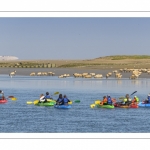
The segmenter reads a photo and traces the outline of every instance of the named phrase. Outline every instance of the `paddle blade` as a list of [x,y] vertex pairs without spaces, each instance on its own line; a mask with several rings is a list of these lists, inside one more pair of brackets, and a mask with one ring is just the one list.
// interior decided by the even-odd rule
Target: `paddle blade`
[[32,103],[34,103],[34,105],[38,104],[39,100],[36,100]]
[[46,100],[49,102],[55,102],[56,104],[56,100],[48,99]]
[[91,104],[90,107],[93,108],[95,107],[95,104]]
[[60,94],[59,93],[59,92],[55,92],[54,95]]
[[101,101],[100,100],[96,100],[95,103],[96,104],[100,104]]
[[13,97],[14,98],[9,98],[12,100],[17,100],[17,98]]
[[32,104],[34,102],[30,101],[27,101],[27,104]]
[[73,102],[77,103],[80,103],[80,100],[76,100]]
[[68,102],[69,105],[73,104],[72,103],[72,101]]

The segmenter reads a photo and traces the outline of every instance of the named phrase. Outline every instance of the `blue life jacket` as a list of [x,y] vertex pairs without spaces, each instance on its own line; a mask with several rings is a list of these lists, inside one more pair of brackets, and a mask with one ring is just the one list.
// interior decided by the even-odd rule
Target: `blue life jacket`
[[148,99],[148,103],[150,103],[150,96],[148,96],[147,99]]
[[112,105],[112,101],[110,96],[108,96],[107,99],[107,103],[108,105]]
[[46,94],[45,99],[51,99],[51,98],[48,94],[47,96]]
[[3,99],[3,95],[4,94],[0,93],[0,99]]
[[57,101],[58,102],[62,102],[63,99],[62,98],[58,98]]
[[69,100],[67,98],[63,98],[64,105],[66,102],[67,104]]

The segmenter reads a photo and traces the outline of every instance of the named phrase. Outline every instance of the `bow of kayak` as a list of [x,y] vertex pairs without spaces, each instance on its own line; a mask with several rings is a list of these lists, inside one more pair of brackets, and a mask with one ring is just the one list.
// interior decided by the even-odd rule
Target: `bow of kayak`
[[37,103],[34,105],[41,106],[54,106],[56,104],[53,102],[40,102],[42,103]]
[[0,100],[0,104],[3,104],[8,102],[8,100],[6,99],[2,99],[4,100]]
[[54,105],[55,108],[62,109],[67,109],[71,108],[71,105]]
[[97,108],[110,108],[110,109],[114,108],[114,105],[102,105],[96,104]]
[[119,103],[115,103],[114,106],[120,108],[138,108],[139,107],[138,104],[136,104],[124,105]]
[[150,103],[145,103],[141,102],[137,105],[140,107],[150,107]]

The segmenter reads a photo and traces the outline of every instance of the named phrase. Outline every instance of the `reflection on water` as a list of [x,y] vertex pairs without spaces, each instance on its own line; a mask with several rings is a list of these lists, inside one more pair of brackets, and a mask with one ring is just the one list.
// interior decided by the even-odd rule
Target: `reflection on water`
[[[71,78],[45,77],[35,77],[17,76],[12,78],[2,75],[4,76],[0,76],[0,88],[4,91],[6,96],[13,95],[19,100],[13,101],[9,100],[6,104],[0,105],[1,112],[0,115],[1,124],[0,125],[0,132],[44,132],[49,133],[64,132],[69,133],[78,132],[111,132],[115,133],[120,132],[150,132],[150,128],[143,128],[143,121],[145,127],[150,125],[150,115],[144,115],[146,114],[150,114],[150,108],[126,109],[121,109],[117,108],[113,109],[102,109],[98,108],[92,109],[90,108],[90,104],[94,103],[95,100],[100,99],[105,95],[110,94],[112,97],[117,98],[126,94],[130,94],[135,91],[137,91],[136,95],[142,100],[146,98],[146,97],[149,92],[150,80],[148,79],[139,79],[135,80],[123,79],[118,80],[109,78],[110,79],[95,79]],[[58,91],[63,94],[67,94],[68,98],[72,100],[76,100],[78,99],[82,102],[78,103],[73,103],[72,108],[68,110],[62,110],[56,109],[52,107],[42,107],[31,105],[26,104],[27,101],[33,101],[38,98],[41,93],[45,94],[46,91],[49,91],[51,95],[55,92]],[[53,95],[53,99],[57,99],[58,95]],[[30,128],[26,128],[30,125]]]

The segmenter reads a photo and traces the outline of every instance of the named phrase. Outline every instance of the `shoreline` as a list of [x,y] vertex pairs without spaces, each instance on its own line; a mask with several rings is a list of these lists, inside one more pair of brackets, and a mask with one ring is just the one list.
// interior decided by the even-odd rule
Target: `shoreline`
[[[59,76],[65,74],[70,74],[71,77],[73,77],[73,74],[76,73],[89,73],[102,74],[104,79],[105,77],[106,79],[106,74],[110,72],[112,73],[113,70],[118,70],[116,69],[100,69],[78,68],[0,68],[0,75],[5,75],[3,74],[7,75],[8,74],[9,76],[9,73],[14,71],[15,69],[16,71],[16,76],[19,75],[26,76],[30,76],[30,73],[35,72],[37,74],[39,72],[52,72],[56,74],[53,76]],[[122,72],[121,75],[122,73],[122,78],[128,78],[133,74],[130,72],[125,72],[127,73]],[[142,73],[139,77],[140,78],[150,78],[150,74],[146,73]],[[111,77],[111,78],[115,78],[115,74],[113,73]]]

